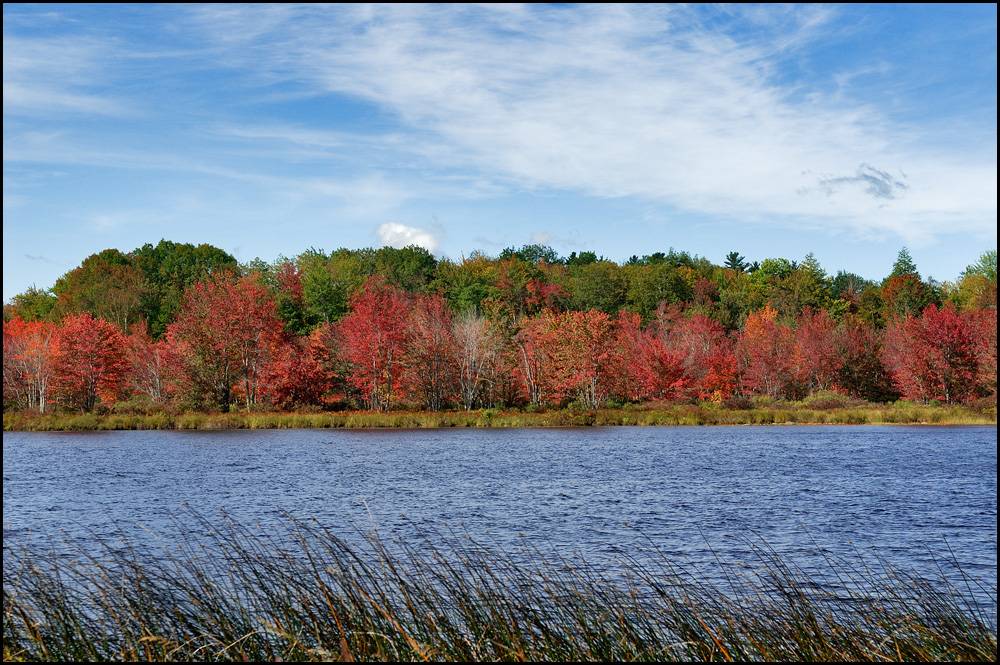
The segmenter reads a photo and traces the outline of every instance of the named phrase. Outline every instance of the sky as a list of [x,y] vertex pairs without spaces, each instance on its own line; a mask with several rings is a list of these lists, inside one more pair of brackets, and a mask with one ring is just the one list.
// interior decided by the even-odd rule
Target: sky
[[923,276],[950,281],[997,243],[997,6],[985,5],[638,5],[364,6],[226,5],[3,5],[3,301],[31,287],[47,288],[89,255],[111,247],[125,252],[162,239],[221,247],[243,261],[295,256],[303,250],[418,245],[449,259],[533,243],[549,245],[562,255],[589,250],[616,261],[675,248],[721,263],[732,250],[752,261],[777,256],[799,261],[810,251],[831,274],[843,269],[876,280],[888,275],[900,249],[907,246]]

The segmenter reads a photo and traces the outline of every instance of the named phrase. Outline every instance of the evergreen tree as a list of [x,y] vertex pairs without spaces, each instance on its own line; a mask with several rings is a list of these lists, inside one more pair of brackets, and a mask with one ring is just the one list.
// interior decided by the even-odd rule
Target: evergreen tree
[[892,271],[887,279],[897,277],[901,277],[907,275],[915,275],[919,278],[919,274],[916,266],[907,248],[904,246],[900,251],[894,264]]

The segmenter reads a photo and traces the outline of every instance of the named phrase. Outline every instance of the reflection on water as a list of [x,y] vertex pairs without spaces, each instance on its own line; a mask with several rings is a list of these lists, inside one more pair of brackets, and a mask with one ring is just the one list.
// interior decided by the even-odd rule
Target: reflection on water
[[468,533],[479,542],[512,550],[526,545],[597,561],[656,550],[686,565],[701,566],[752,558],[746,538],[764,543],[806,569],[827,555],[849,557],[872,544],[894,564],[935,574],[938,559],[950,549],[964,572],[995,584],[997,544],[997,440],[995,427],[864,427],[618,428],[575,429],[346,431],[330,430],[191,432],[5,433],[3,437],[3,502],[4,546],[41,537],[86,542],[125,534],[138,541],[169,532],[168,517],[185,504],[210,519],[221,510],[245,524],[272,523],[285,512],[318,522],[351,540],[376,527],[381,537],[417,542],[418,533]]

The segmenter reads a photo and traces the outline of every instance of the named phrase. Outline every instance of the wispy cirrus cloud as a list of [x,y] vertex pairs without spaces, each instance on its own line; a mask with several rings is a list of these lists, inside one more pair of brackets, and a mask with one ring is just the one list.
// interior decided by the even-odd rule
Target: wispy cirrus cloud
[[5,34],[3,42],[3,107],[5,116],[44,113],[65,113],[111,115],[124,115],[128,105],[107,90],[106,65],[110,56],[110,49],[96,40],[76,37],[58,38],[20,38]]
[[[338,94],[361,99],[396,116],[412,133],[399,150],[406,159],[472,170],[519,190],[555,189],[602,197],[637,197],[704,214],[799,225],[806,221],[909,235],[931,233],[947,218],[974,227],[994,223],[996,206],[996,152],[963,157],[924,145],[918,129],[891,121],[875,105],[818,89],[803,91],[777,73],[829,23],[833,9],[811,8],[735,10],[710,27],[702,25],[698,10],[663,6],[547,8],[517,6],[452,8],[399,6],[387,8],[201,8],[197,16],[203,29],[233,46],[225,55],[238,67],[254,66],[240,54],[251,52],[263,78],[307,81],[317,94]],[[943,184],[961,184],[949,198],[938,196]],[[900,170],[910,174],[906,182],[883,175]],[[814,177],[814,173],[851,175]]]

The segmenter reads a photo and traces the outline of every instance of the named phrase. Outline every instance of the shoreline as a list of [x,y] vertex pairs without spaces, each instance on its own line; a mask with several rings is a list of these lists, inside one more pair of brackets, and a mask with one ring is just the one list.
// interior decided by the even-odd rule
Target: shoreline
[[932,406],[900,402],[890,405],[868,405],[848,408],[814,409],[804,405],[790,404],[740,410],[731,410],[692,405],[612,408],[583,411],[556,409],[533,412],[492,410],[430,412],[426,411],[352,411],[305,413],[257,413],[107,414],[41,414],[14,412],[4,414],[4,432],[53,431],[298,429],[487,428],[628,426],[875,425],[996,425],[996,410],[978,411],[958,406]]

